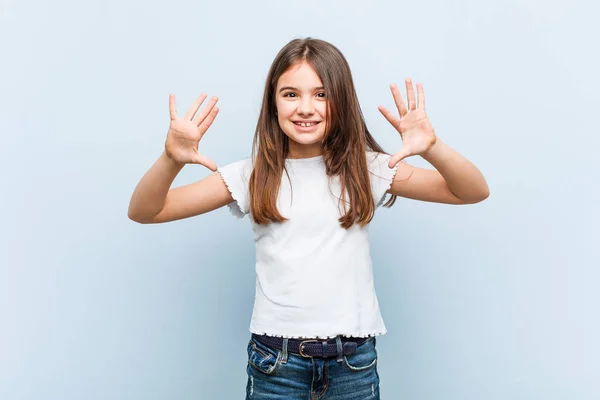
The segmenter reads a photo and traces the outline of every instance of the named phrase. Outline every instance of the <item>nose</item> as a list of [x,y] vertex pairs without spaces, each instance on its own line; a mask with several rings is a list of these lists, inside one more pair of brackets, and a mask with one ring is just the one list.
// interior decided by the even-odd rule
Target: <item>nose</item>
[[300,101],[298,105],[297,112],[300,115],[304,116],[308,116],[314,114],[315,110],[314,106],[310,97],[305,97]]

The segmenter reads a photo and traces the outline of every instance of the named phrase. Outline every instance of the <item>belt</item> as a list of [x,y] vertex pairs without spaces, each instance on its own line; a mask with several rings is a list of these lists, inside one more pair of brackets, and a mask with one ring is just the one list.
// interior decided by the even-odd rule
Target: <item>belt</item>
[[[298,354],[305,358],[316,357],[325,358],[337,356],[338,352],[336,339],[293,339],[289,338],[287,347],[289,352]],[[342,347],[342,354],[347,355],[355,353],[358,345],[363,343],[370,338],[355,338],[340,336]],[[281,350],[283,349],[283,338],[264,335],[258,335],[253,333],[252,338],[265,345]]]

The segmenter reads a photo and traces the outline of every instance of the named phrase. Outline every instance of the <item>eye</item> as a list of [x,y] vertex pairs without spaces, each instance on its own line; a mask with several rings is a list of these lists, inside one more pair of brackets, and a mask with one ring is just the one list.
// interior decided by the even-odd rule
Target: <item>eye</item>
[[286,93],[282,96],[285,97],[296,97],[296,94],[292,92],[287,92],[289,93]]
[[321,92],[317,94],[317,96],[322,98],[326,97],[324,92]]

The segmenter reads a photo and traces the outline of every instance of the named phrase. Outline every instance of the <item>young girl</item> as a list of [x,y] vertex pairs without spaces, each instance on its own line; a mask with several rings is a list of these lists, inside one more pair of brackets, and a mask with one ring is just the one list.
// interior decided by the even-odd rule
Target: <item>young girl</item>
[[[364,122],[347,61],[338,49],[325,41],[308,38],[292,40],[277,54],[268,74],[251,157],[219,168],[214,162],[198,152],[198,144],[218,113],[216,96],[196,115],[207,96],[203,93],[182,117],[176,113],[174,96],[169,96],[170,124],[163,153],[137,185],[129,207],[129,218],[139,223],[160,223],[199,215],[227,205],[237,218],[250,214],[256,245],[256,294],[250,329],[252,334],[247,347],[248,353],[246,399],[379,399],[379,376],[377,370],[376,336],[386,333],[374,287],[369,247],[368,227],[376,208],[384,204],[387,193],[392,195],[385,205],[390,207],[398,196],[432,202],[459,204],[477,203],[488,197],[489,190],[485,180],[476,167],[438,138],[426,114],[423,87],[417,83],[417,98],[410,80],[406,80],[407,106],[395,84],[390,87],[400,117],[380,106],[380,111],[399,133],[403,143],[401,150],[392,156],[385,153],[371,135]],[[196,183],[169,189],[177,174],[188,163],[201,164],[215,172]],[[402,160],[411,155],[420,155],[436,169],[415,168]]]

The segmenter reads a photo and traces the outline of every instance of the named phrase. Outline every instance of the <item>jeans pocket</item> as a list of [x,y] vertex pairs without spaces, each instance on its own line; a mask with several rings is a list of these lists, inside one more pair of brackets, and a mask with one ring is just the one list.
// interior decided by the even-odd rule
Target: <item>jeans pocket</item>
[[262,373],[268,375],[272,375],[281,364],[282,352],[278,350],[265,345],[251,338],[247,346],[248,353],[248,363],[257,370]]
[[377,352],[375,346],[375,340],[372,338],[359,345],[355,353],[343,356],[343,363],[350,371],[364,371],[374,367],[377,362]]

